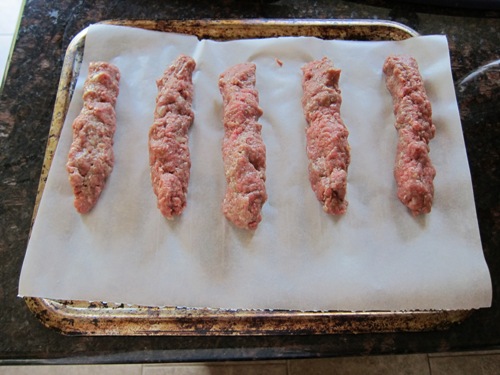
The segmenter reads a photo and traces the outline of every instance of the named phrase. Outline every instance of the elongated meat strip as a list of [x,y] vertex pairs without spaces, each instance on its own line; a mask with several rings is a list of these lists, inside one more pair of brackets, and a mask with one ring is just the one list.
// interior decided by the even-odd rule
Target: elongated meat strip
[[149,131],[149,160],[151,171],[151,177],[153,189],[157,197],[157,205],[163,215],[168,219],[172,219],[174,215],[180,215],[186,206],[186,200],[191,165],[188,144],[188,131],[194,120],[194,114],[192,110],[193,87],[192,74],[196,65],[192,58],[181,54],[165,71],[162,77],[157,80],[158,94],[156,100],[156,106],[154,114],[154,121]]
[[89,72],[83,88],[83,108],[72,124],[73,134],[73,140],[70,149],[66,166],[75,198],[74,205],[78,212],[87,213],[93,208],[97,201],[113,168],[114,161],[113,144],[113,138],[116,127],[116,120],[115,105],[119,91],[120,72],[118,68],[112,64],[105,62],[90,62],[89,67]]
[[330,214],[342,214],[346,212],[348,203],[345,197],[347,188],[347,173],[350,160],[350,147],[348,141],[349,133],[340,115],[340,108],[342,100],[338,84],[341,70],[334,68],[333,64],[327,57],[310,62],[302,67],[303,76],[302,81],[303,92],[302,101],[303,110],[308,126],[306,130],[306,148],[309,161],[309,178],[312,188],[323,207],[324,211]]
[[227,219],[238,227],[248,229],[256,229],[261,219],[261,209],[267,198],[265,183],[266,149],[261,136],[261,125],[257,122],[263,111],[259,106],[258,93],[255,88],[256,78],[256,66],[252,63],[241,63],[230,68],[220,75],[219,88],[223,98],[224,116],[223,120],[225,131],[222,147],[222,151],[227,187],[223,203],[223,212]]
[[418,215],[431,212],[434,191],[433,180],[436,173],[429,156],[429,141],[434,137],[435,127],[432,121],[432,109],[425,90],[423,81],[416,60],[409,56],[390,56],[386,60],[382,69],[386,76],[386,85],[393,98],[394,112],[396,119],[395,124],[399,137],[394,170],[394,174],[398,190],[398,197],[411,211],[414,215]]

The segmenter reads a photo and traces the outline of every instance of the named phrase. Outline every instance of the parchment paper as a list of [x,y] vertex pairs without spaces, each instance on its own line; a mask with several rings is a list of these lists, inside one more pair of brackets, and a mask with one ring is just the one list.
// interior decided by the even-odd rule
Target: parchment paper
[[[82,67],[30,239],[20,281],[19,294],[25,296],[147,305],[258,309],[353,310],[464,309],[491,305],[491,283],[481,246],[469,172],[452,78],[446,36],[424,36],[400,42],[366,42],[326,41],[310,37],[218,42],[187,36],[97,24],[88,30]],[[260,120],[267,149],[267,186],[269,198],[263,209],[263,219],[255,233],[234,228],[222,215],[221,206],[225,188],[221,151],[223,132],[221,98],[217,84],[219,74],[231,65],[249,60],[257,64],[257,84],[264,113]],[[348,178],[348,212],[342,217],[325,215],[308,182],[305,146],[305,122],[301,106],[301,66],[310,60],[328,56],[342,72],[340,81],[343,97],[341,113],[349,129],[352,158]],[[416,218],[397,200],[393,169],[397,139],[391,98],[385,86],[381,65],[388,54],[410,53],[418,60],[433,107],[436,136],[430,143],[432,159],[436,169],[434,206],[430,214]],[[196,119],[189,133],[192,164],[187,207],[182,216],[172,221],[164,219],[156,206],[156,198],[151,187],[148,159],[147,134],[152,121],[156,95],[155,81],[180,53],[189,54],[196,60],[194,110]],[[71,123],[82,107],[82,86],[91,60],[109,60],[121,69],[122,77],[117,105],[117,131],[115,137],[115,168],[97,205],[87,216],[76,212],[65,166],[71,140]]]

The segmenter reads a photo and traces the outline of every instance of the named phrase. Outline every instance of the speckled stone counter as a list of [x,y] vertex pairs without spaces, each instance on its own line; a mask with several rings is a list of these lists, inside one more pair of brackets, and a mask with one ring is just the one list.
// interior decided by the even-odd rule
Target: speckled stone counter
[[[500,347],[500,172],[500,112],[498,102],[500,91],[500,11],[451,8],[387,1],[321,1],[309,2],[294,0],[269,2],[224,0],[218,1],[119,0],[99,1],[72,0],[52,1],[33,0],[26,3],[12,60],[0,101],[0,363],[97,363],[114,363],[320,357],[346,355],[433,352],[490,349]],[[79,337],[64,336],[41,325],[17,295],[18,279],[28,239],[33,210],[64,53],[70,41],[80,30],[93,23],[108,19],[198,19],[202,18],[358,18],[394,20],[407,25],[422,34],[446,34],[449,40],[453,74],[471,172],[483,249],[491,273],[494,293],[492,308],[476,311],[463,323],[445,331],[435,332],[343,335],[239,337]]]

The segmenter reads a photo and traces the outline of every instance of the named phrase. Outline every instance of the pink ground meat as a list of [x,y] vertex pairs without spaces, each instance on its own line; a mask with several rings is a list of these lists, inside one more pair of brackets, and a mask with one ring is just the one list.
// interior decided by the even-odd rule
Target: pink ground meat
[[156,106],[154,114],[154,122],[149,131],[149,160],[153,190],[157,197],[157,205],[161,212],[166,218],[171,219],[176,215],[180,215],[187,204],[187,193],[190,174],[190,154],[188,144],[188,131],[194,120],[194,114],[192,110],[193,89],[192,74],[196,66],[195,61],[190,57],[181,55],[166,69],[162,77],[157,81],[158,93],[156,100]]
[[303,73],[302,84],[303,90],[302,103],[305,117],[308,124],[306,131],[306,149],[309,162],[308,170],[311,186],[322,206],[324,211],[330,214],[342,214],[346,212],[348,203],[346,199],[347,183],[347,172],[350,161],[350,147],[348,141],[349,133],[340,115],[340,108],[342,100],[338,83],[340,75],[340,70],[334,68],[332,62],[326,58],[307,63],[302,69]]
[[261,136],[261,125],[257,122],[262,113],[258,100],[258,93],[255,88],[256,78],[256,66],[252,63],[241,63],[230,68],[220,75],[219,86],[223,98],[224,114],[223,120],[225,131],[222,148],[222,152],[227,186],[222,209],[226,218],[238,227],[248,229],[256,229],[262,219],[261,210],[267,198],[265,183],[266,149]]
[[83,88],[83,96],[84,104],[80,113],[73,122],[73,140],[70,149],[66,166],[75,198],[74,205],[79,213],[88,213],[96,204],[108,178],[112,171],[114,162],[113,145],[113,138],[116,127],[115,105],[119,91],[120,72],[116,66],[106,62],[91,62],[89,66],[89,72]]
[[386,76],[386,85],[392,96],[394,105],[395,123],[399,138],[397,148],[394,173],[400,201],[408,207],[414,216],[430,212],[432,207],[434,192],[433,180],[436,173],[429,156],[429,141],[434,137],[435,127],[432,121],[432,109],[425,90],[422,77],[415,59],[408,56],[390,56],[386,60],[382,69]]

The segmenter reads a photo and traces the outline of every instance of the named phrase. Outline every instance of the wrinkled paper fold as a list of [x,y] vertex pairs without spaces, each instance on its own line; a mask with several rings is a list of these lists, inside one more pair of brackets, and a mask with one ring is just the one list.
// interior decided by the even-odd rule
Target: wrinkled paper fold
[[[466,309],[491,306],[491,283],[480,240],[469,171],[451,72],[447,41],[445,36],[424,36],[398,42],[327,41],[309,37],[293,37],[217,42],[191,36],[96,24],[88,29],[82,66],[32,232],[22,270],[19,295],[69,300],[101,301],[156,306],[176,306],[253,309],[354,310]],[[233,64],[247,61],[256,62],[263,138],[267,148],[267,189],[269,198],[263,208],[263,220],[254,233],[234,228],[220,213],[225,187],[221,148],[223,134],[221,97],[217,84],[219,74]],[[397,139],[391,98],[385,86],[381,65],[389,54],[411,53],[418,61],[433,108],[436,136],[430,143],[432,160],[436,168],[435,201],[431,214],[415,218],[397,199],[393,168]],[[305,148],[305,122],[301,105],[301,67],[308,61],[328,56],[342,72],[340,82],[343,98],[341,114],[350,132],[351,158],[348,177],[348,213],[336,218],[324,213],[309,184]],[[180,53],[191,55],[198,63],[193,76],[195,121],[189,133],[192,164],[187,207],[182,215],[171,222],[161,216],[151,187],[147,143],[157,92],[155,81]],[[71,141],[71,123],[82,107],[82,89],[90,60],[106,60],[119,66],[122,76],[118,100],[114,169],[96,207],[87,216],[76,213],[65,164]]]

